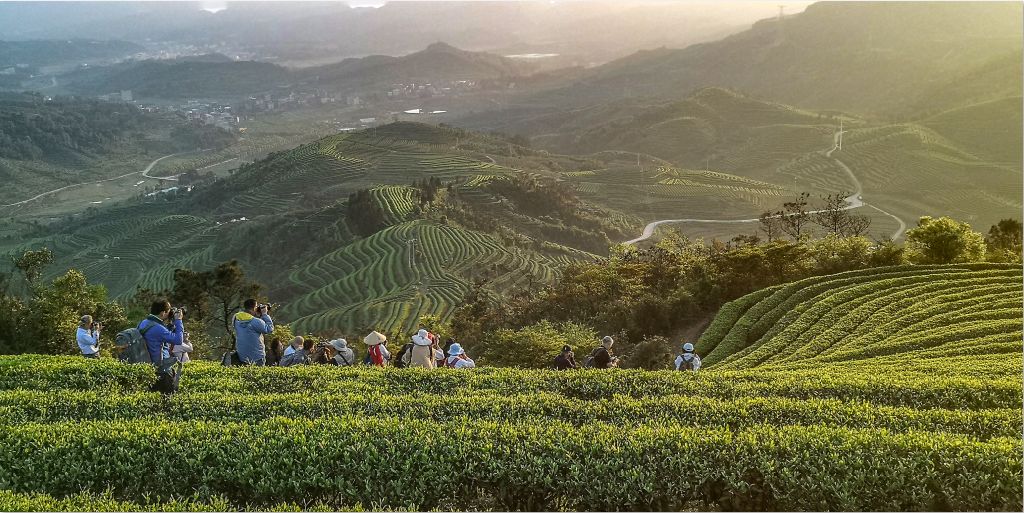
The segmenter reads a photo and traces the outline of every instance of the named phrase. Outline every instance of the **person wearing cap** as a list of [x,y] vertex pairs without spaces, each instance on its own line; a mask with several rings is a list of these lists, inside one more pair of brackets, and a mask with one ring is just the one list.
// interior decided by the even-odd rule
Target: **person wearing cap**
[[99,339],[101,327],[98,323],[94,323],[91,315],[83,315],[80,320],[80,323],[76,331],[76,341],[83,357],[94,359],[99,358]]
[[347,345],[347,340],[339,338],[330,341],[329,344],[333,351],[333,357],[328,360],[327,364],[338,366],[351,366],[355,364],[356,360],[354,351]]
[[282,358],[286,357],[295,352],[303,348],[304,344],[304,338],[301,336],[295,336],[288,345],[285,349],[283,353]]
[[610,336],[603,337],[601,345],[593,352],[593,368],[605,369],[617,366],[618,358],[613,356],[611,352],[614,341]]
[[391,354],[386,347],[386,336],[376,331],[372,331],[368,336],[364,338],[364,342],[367,346],[367,353],[363,363],[369,365],[382,367],[387,365],[391,358]]
[[410,358],[409,367],[419,367],[432,369],[436,367],[437,356],[434,348],[434,344],[430,337],[426,329],[421,329],[411,338],[413,345],[410,354]]
[[555,357],[554,361],[555,369],[558,370],[579,369],[579,366],[575,360],[573,351],[569,345],[564,345],[562,348],[561,353]]
[[675,360],[675,367],[677,371],[686,371],[684,370],[696,371],[700,369],[701,365],[701,359],[694,351],[694,347],[692,343],[684,343],[682,347],[683,353],[677,356]]
[[459,343],[453,343],[449,348],[449,355],[446,360],[445,367],[458,369],[465,368],[475,368],[476,366],[474,361],[466,355],[465,351]]

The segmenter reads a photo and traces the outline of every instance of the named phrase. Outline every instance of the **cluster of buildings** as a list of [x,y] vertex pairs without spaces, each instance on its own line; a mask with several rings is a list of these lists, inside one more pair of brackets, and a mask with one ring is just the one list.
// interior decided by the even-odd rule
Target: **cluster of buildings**
[[239,106],[239,111],[250,113],[263,113],[290,110],[303,107],[307,107],[344,102],[349,105],[361,105],[362,99],[358,97],[335,96],[322,89],[315,89],[310,91],[299,92],[292,90],[288,90],[286,95],[282,92],[277,94],[269,93],[251,96]]
[[448,82],[426,83],[392,84],[386,94],[389,99],[418,98],[423,98],[437,96],[443,96],[476,90],[481,87],[479,82],[472,80],[457,80]]

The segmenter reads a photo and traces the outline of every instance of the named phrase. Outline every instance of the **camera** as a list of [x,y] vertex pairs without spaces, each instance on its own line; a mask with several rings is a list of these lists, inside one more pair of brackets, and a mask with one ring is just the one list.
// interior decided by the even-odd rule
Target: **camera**
[[184,316],[187,312],[187,308],[183,306],[179,307],[173,307],[171,310],[171,314],[172,316],[176,316],[179,312]]

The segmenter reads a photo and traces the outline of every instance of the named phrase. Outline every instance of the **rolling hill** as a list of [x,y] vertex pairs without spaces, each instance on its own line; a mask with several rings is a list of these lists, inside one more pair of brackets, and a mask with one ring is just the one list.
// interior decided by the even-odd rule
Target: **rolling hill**
[[880,268],[807,279],[758,291],[726,304],[702,336],[696,348],[709,368],[725,370],[757,369],[782,371],[832,368],[842,372],[898,372],[905,376],[924,376],[948,373],[966,377],[1009,376],[1019,374],[1022,307],[1021,270],[1019,266],[984,264],[965,265],[915,266]]
[[[564,262],[590,257],[631,233],[633,220],[577,199],[568,189],[554,188],[556,173],[545,165],[572,165],[575,159],[521,150],[522,156],[510,155],[508,141],[456,130],[409,123],[399,123],[361,132],[335,135],[241,166],[234,174],[184,190],[146,196],[95,210],[26,237],[26,231],[7,234],[1,243],[4,254],[46,244],[58,255],[57,268],[79,268],[92,280],[105,285],[113,296],[131,296],[138,286],[161,290],[172,285],[173,270],[180,267],[203,269],[236,257],[270,292],[286,302],[286,314],[304,329],[352,329],[376,322],[382,328],[410,327],[424,313],[446,313],[477,280],[488,280],[495,290],[550,280]],[[370,233],[360,236],[349,206],[354,193],[365,190],[380,213]],[[423,181],[436,180],[439,199],[431,204],[422,203]],[[152,232],[162,234],[157,243],[145,236]],[[552,186],[536,182],[546,176]]]

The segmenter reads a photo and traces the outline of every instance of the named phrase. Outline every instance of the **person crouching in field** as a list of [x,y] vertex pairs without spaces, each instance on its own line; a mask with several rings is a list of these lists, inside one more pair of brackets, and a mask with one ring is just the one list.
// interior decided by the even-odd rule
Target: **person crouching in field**
[[95,359],[99,358],[99,338],[102,327],[100,323],[93,322],[92,315],[83,315],[80,320],[80,323],[76,331],[76,340],[82,355],[87,358]]
[[273,333],[274,328],[273,321],[269,314],[269,305],[258,305],[257,300],[249,298],[243,304],[244,310],[236,314],[233,320],[236,336],[236,350],[240,361],[244,364],[250,364],[262,366],[266,364],[266,355],[264,345],[264,335]]
[[682,347],[683,353],[677,356],[675,360],[675,367],[677,371],[696,371],[700,369],[701,365],[701,359],[694,351],[694,347],[692,343],[684,343]]
[[287,367],[298,365],[308,365],[311,363],[312,353],[314,346],[313,340],[307,340],[302,337],[294,337],[302,342],[301,346],[290,353],[286,353],[280,362],[280,366]]
[[290,355],[304,347],[304,338],[301,336],[295,336],[283,352],[282,359]]
[[447,357],[445,367],[458,369],[467,368],[475,368],[476,366],[474,361],[467,356],[460,344],[453,342],[449,348],[449,356]]

